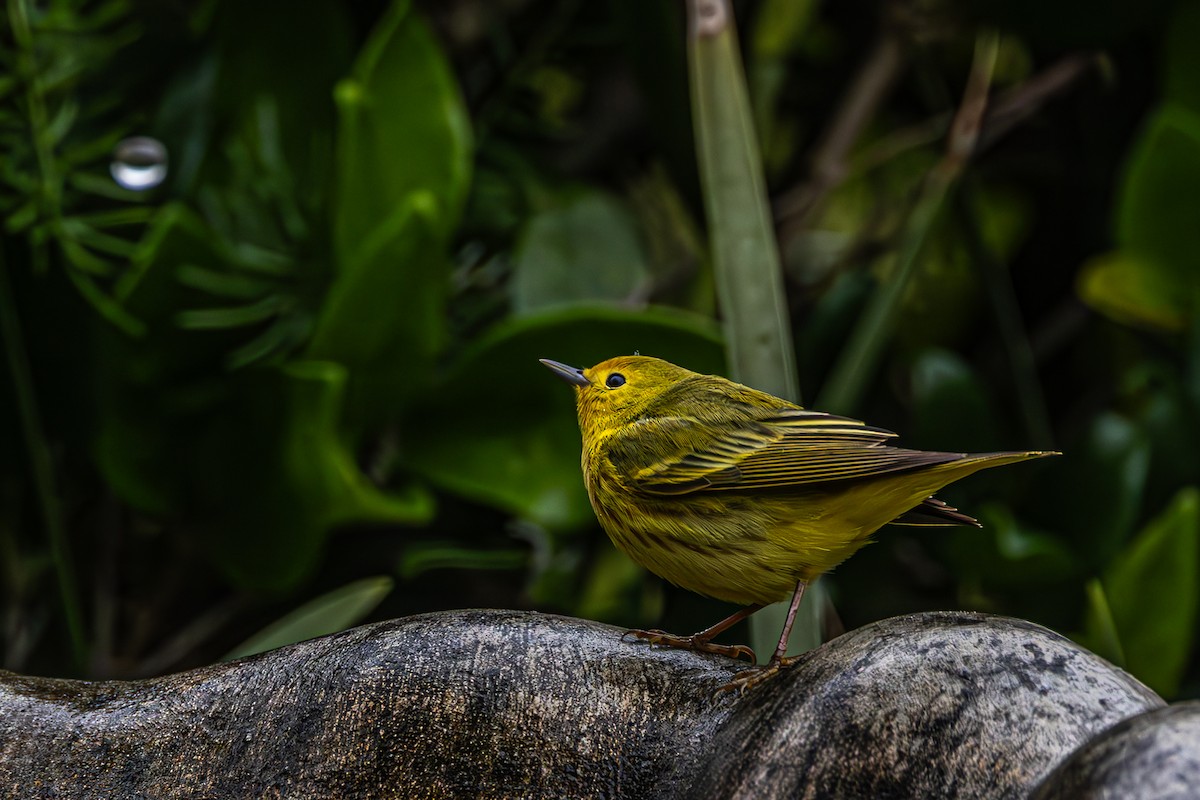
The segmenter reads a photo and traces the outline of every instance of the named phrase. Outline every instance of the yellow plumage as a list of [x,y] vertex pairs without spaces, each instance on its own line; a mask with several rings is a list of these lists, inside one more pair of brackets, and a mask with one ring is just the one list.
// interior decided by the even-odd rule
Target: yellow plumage
[[[911,450],[892,446],[895,434],[846,418],[813,411],[719,377],[698,374],[653,357],[618,357],[582,370],[550,361],[542,362],[575,386],[578,417],[583,439],[582,468],[594,512],[616,546],[641,566],[681,587],[750,608],[693,637],[679,637],[659,632],[632,631],[653,642],[733,655],[745,654],[749,649],[710,644],[712,636],[760,607],[793,596],[792,615],[806,584],[852,555],[881,527],[896,520],[910,524],[979,524],[931,497],[942,487],[981,469],[1049,454],[1041,452],[1010,452],[975,455]],[[789,624],[768,670],[782,665]],[[762,677],[742,679],[743,688]]]

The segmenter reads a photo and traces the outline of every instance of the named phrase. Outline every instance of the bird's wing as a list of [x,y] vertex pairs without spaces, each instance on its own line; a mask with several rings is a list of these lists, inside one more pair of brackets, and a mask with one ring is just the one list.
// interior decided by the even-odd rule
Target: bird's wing
[[885,446],[895,434],[851,419],[802,409],[773,409],[759,418],[707,423],[684,417],[662,417],[638,421],[614,438],[607,451],[612,465],[630,486],[650,494],[677,495],[703,491],[780,490],[814,488],[819,484],[870,477],[959,459],[961,454],[924,452]]

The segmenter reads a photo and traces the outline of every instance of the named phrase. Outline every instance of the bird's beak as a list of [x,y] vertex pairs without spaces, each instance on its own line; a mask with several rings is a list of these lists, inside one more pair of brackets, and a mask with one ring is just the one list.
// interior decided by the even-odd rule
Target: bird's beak
[[579,387],[585,387],[590,385],[590,381],[583,375],[583,370],[555,361],[548,359],[538,359],[542,364],[548,368],[564,381]]

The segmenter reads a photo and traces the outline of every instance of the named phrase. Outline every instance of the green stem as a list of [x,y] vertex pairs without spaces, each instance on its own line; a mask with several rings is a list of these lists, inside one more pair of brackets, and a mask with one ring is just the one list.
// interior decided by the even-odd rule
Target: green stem
[[[34,37],[30,17],[28,0],[10,0],[8,7],[10,23],[17,52],[18,74],[27,87],[25,98],[28,112],[29,132],[34,147],[40,180],[38,201],[40,218],[57,230],[61,223],[61,181],[58,176],[53,151],[53,143],[48,132],[50,126],[40,72],[35,58]],[[35,245],[33,251],[35,272],[42,273],[48,268],[48,253],[45,245]]]
[[1053,449],[1054,442],[1044,397],[1037,376],[1034,356],[1022,322],[1018,303],[1010,278],[985,240],[969,201],[974,192],[969,181],[964,184],[955,206],[971,259],[980,272],[1012,374],[1018,405],[1026,431],[1031,438],[1030,445],[1043,449]]
[[71,563],[62,512],[55,481],[51,452],[46,440],[36,400],[32,376],[5,262],[0,252],[0,336],[3,340],[20,422],[29,460],[29,465],[43,519],[59,587],[59,592],[76,667],[81,670],[86,663],[86,645],[82,623],[82,613]]
[[926,177],[901,237],[893,276],[878,289],[853,333],[818,400],[817,407],[836,413],[853,414],[873,378],[901,311],[901,303],[916,268],[922,250],[951,190],[955,187],[976,144],[998,50],[998,39],[994,33],[982,33],[977,38],[974,62],[962,102],[951,127],[944,156]]
[[816,406],[832,413],[853,414],[873,377],[901,310],[901,301],[915,272],[919,256],[942,207],[950,183],[935,172],[926,181],[907,222],[896,258],[896,264],[892,275],[874,294],[819,397]]

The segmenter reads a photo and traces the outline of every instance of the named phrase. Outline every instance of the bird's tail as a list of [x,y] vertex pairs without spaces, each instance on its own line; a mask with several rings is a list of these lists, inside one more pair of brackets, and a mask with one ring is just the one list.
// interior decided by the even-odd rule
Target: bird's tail
[[[970,455],[932,467],[930,473],[940,473],[941,483],[945,485],[983,469],[1026,460],[1062,454],[1057,451],[1010,451]],[[917,506],[896,518],[891,524],[922,527],[963,525],[983,527],[976,519],[932,496],[928,496]]]

